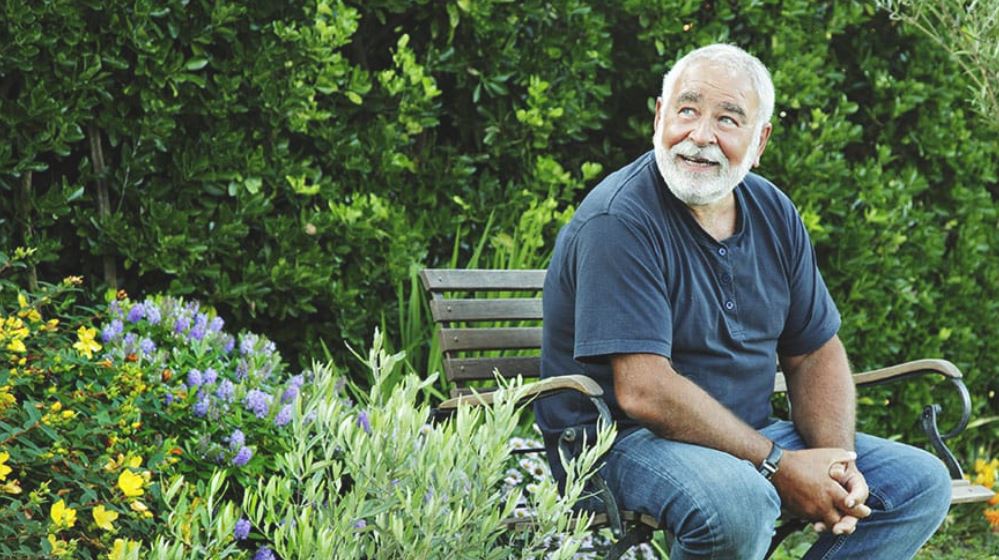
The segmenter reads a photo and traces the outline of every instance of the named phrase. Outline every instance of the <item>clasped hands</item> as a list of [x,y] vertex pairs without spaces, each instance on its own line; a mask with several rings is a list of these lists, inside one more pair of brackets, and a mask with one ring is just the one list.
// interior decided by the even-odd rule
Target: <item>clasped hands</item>
[[872,510],[865,504],[869,491],[865,478],[856,466],[856,453],[836,448],[821,448],[786,452],[774,482],[785,506],[812,522],[815,530],[820,532],[828,530],[837,535],[847,535],[853,533],[859,520],[869,516]]

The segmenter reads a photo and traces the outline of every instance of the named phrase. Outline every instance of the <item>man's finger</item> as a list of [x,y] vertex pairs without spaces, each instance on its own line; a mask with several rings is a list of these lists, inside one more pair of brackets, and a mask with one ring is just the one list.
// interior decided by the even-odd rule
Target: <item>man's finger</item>
[[829,470],[829,475],[834,479],[841,482],[846,473],[846,465],[843,463],[834,463]]
[[821,533],[827,530],[825,523],[821,522],[815,522],[812,526],[816,533]]
[[849,515],[845,515],[832,527],[832,533],[836,535],[847,535],[851,534],[855,531],[858,520],[856,517]]

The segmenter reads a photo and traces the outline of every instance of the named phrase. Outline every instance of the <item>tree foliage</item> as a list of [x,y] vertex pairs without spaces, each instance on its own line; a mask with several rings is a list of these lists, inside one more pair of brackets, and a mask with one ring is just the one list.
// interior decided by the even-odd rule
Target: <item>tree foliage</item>
[[[192,0],[113,2],[5,3],[0,28],[0,132],[0,237],[36,250],[31,256],[41,276],[84,275],[97,287],[117,285],[138,293],[163,290],[204,300],[237,326],[266,333],[290,353],[315,354],[320,341],[360,341],[379,317],[393,317],[397,286],[417,267],[472,253],[482,235],[513,237],[523,211],[550,204],[567,211],[604,175],[648,149],[654,100],[669,64],[693,48],[714,41],[733,42],[756,54],[772,69],[777,91],[776,128],[761,169],[798,204],[817,245],[824,273],[845,318],[843,333],[858,369],[924,356],[946,356],[968,371],[979,415],[995,410],[999,265],[996,261],[997,131],[977,126],[968,89],[974,79],[934,40],[863,1],[813,3],[803,0],[628,0],[611,4],[582,0],[314,1],[285,3]],[[872,395],[866,417],[908,432],[915,404],[894,415],[895,402],[926,402],[925,388]],[[541,231],[547,244],[553,243],[555,224]]]

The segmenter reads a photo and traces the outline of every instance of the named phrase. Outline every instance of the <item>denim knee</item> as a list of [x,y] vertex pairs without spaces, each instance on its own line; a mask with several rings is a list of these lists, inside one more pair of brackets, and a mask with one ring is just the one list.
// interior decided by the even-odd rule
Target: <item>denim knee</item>
[[770,544],[780,512],[780,499],[775,488],[748,464],[738,472],[715,473],[711,481],[701,481],[701,488],[714,488],[709,492],[698,492],[697,507],[684,513],[675,525],[676,544],[683,552],[682,557],[722,559],[739,558],[762,558]]

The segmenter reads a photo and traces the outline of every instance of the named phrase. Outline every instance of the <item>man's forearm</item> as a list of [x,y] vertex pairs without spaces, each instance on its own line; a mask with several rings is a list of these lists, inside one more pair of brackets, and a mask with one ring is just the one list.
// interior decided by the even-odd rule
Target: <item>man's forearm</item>
[[791,403],[792,419],[797,429],[809,447],[837,447],[850,450],[854,449],[856,406],[855,388],[851,375],[846,353],[838,337],[834,337],[817,350],[805,356],[789,357],[781,361],[788,384],[788,395]]
[[[750,461],[758,465],[770,453],[771,442],[736,416],[696,384],[675,372],[664,357],[651,355],[614,356],[615,388],[619,403],[627,414],[661,437],[713,448]],[[635,387],[640,387],[640,395],[635,393]],[[651,371],[656,371],[656,375],[647,375]]]

